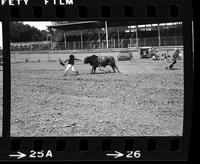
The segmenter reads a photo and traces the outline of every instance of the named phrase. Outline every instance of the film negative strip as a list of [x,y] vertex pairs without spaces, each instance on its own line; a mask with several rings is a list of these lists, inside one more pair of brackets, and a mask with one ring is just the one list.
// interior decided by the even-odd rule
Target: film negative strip
[[94,0],[13,0],[0,0],[0,69],[0,93],[2,106],[0,112],[0,160],[24,161],[41,160],[122,160],[126,161],[137,160],[188,160],[191,132],[193,104],[194,56],[192,1],[184,0]]

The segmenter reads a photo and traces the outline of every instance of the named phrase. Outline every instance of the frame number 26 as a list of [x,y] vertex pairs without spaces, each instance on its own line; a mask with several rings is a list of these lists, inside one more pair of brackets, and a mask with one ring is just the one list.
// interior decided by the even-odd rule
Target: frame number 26
[[141,156],[141,151],[137,150],[138,151],[127,151],[128,155],[127,153],[126,158],[140,158]]

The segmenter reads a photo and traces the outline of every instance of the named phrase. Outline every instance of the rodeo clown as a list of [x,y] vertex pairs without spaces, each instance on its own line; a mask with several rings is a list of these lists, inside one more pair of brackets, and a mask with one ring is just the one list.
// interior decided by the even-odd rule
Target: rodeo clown
[[[66,67],[64,75],[65,77],[67,73],[70,68],[71,68],[71,69],[74,73],[75,71],[78,76],[79,74],[77,70],[75,70],[74,66],[74,62],[75,60],[80,61],[81,61],[81,60],[74,57],[75,56],[71,54],[69,57],[70,58],[63,62],[62,61],[59,57],[59,61],[62,66]],[[65,63],[68,62],[68,63],[66,66]]]
[[169,65],[167,65],[169,66],[164,69],[168,69],[168,67],[171,71],[172,70],[174,65],[177,63],[177,59],[179,59],[182,55],[179,49],[176,49],[173,55]]

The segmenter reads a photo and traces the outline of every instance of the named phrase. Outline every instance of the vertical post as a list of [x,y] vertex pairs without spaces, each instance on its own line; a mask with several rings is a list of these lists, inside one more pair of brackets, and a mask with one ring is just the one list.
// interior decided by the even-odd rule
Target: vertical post
[[120,40],[119,31],[119,27],[117,27],[118,37],[118,48],[120,48]]
[[109,47],[108,44],[108,32],[107,21],[105,21],[105,25],[106,35],[106,41],[107,49]]
[[158,23],[158,45],[160,48],[161,44],[160,31],[160,25]]
[[136,47],[138,47],[138,26],[136,24]]
[[177,45],[176,36],[175,38],[175,47]]
[[81,49],[83,49],[83,40],[82,31],[80,31],[81,37]]
[[53,37],[51,32],[51,49],[52,51],[53,43]]
[[99,42],[99,47],[100,49],[101,38],[100,34],[100,30],[98,28],[98,32]]
[[73,42],[74,51],[76,48],[76,42]]
[[64,38],[65,50],[67,49],[66,44],[66,33],[64,31]]

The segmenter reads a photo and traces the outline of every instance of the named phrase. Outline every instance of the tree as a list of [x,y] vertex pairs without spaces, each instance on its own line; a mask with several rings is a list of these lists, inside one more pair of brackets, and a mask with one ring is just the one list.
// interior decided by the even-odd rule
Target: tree
[[26,42],[37,41],[41,41],[46,40],[46,35],[42,32],[36,28],[34,27],[29,26],[31,25],[25,25],[21,22],[10,22],[10,41],[13,42]]

